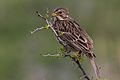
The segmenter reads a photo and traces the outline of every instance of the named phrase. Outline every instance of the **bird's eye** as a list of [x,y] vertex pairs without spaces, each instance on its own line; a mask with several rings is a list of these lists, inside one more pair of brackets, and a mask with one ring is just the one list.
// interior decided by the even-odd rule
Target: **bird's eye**
[[62,14],[62,11],[60,11],[59,14]]

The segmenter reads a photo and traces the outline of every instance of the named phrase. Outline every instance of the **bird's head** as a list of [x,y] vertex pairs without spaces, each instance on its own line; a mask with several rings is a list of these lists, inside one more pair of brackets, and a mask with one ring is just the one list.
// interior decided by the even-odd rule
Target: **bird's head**
[[52,17],[55,17],[59,19],[60,20],[65,20],[69,15],[69,13],[67,9],[66,8],[58,7],[60,8],[55,8],[52,14]]

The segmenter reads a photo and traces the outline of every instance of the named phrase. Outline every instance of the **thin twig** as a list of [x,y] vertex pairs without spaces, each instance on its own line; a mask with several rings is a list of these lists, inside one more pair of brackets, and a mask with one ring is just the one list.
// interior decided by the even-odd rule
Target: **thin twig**
[[45,17],[41,15],[38,11],[36,11],[37,15],[45,20]]
[[[90,80],[90,79],[83,68],[82,67],[78,59],[74,57],[73,57],[69,54],[65,54],[65,57],[69,56],[78,66],[81,71],[82,71],[83,75],[84,76],[80,79],[85,78],[88,80]],[[61,42],[61,39],[60,38],[52,26],[53,26],[51,22],[47,20],[49,19],[45,16],[45,17],[41,15],[38,11],[36,11],[37,15],[46,21],[46,22],[48,26],[48,28],[50,28],[54,33],[58,41]],[[31,32],[33,33],[39,30],[44,29],[44,27],[39,28],[33,30],[35,31]],[[56,56],[58,54],[54,55],[49,54],[45,55],[42,56]],[[47,9],[46,13],[48,16],[49,11],[48,10],[50,9]],[[64,44],[63,42],[62,44]]]
[[54,55],[48,54],[39,54],[46,57],[56,57],[58,55],[56,54],[52,54]]
[[45,28],[43,27],[39,27],[41,28],[37,28],[32,31],[31,30],[31,34],[35,33],[35,32],[40,30]]

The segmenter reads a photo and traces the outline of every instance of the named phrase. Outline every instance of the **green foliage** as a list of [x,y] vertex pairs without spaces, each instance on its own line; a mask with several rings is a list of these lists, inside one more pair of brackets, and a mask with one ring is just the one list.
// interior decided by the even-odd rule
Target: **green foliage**
[[44,28],[47,29],[49,28],[47,24],[46,24]]
[[63,46],[60,47],[60,52],[61,54],[65,54],[65,51]]
[[58,53],[56,57],[58,58],[65,57],[65,53],[64,48],[62,45],[60,48],[59,55]]
[[82,57],[84,56],[79,56],[75,53],[71,56],[75,58],[80,62],[82,62],[86,59]]
[[59,37],[63,35],[65,33],[63,32],[58,31],[58,35]]
[[109,80],[105,78],[104,78],[104,80]]
[[[66,52],[65,51],[63,46],[60,47],[59,55],[58,53],[56,57],[58,58],[65,57]],[[79,56],[75,53],[69,55],[72,55],[70,56],[75,58],[80,62],[82,62],[86,59],[82,57],[84,56]]]
[[45,15],[48,20],[49,16],[48,13],[47,15],[46,13]]
[[53,25],[49,26],[52,27],[53,27]]

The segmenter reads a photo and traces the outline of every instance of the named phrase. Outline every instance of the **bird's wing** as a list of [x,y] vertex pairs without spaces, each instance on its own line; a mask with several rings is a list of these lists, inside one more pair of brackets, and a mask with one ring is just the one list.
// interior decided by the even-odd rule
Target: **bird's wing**
[[64,20],[62,21],[58,21],[56,24],[56,31],[62,33],[62,35],[60,37],[62,40],[66,42],[69,46],[73,46],[73,47],[77,48],[77,49],[87,53],[91,53],[93,46],[93,41],[92,40],[84,30],[73,20]]

